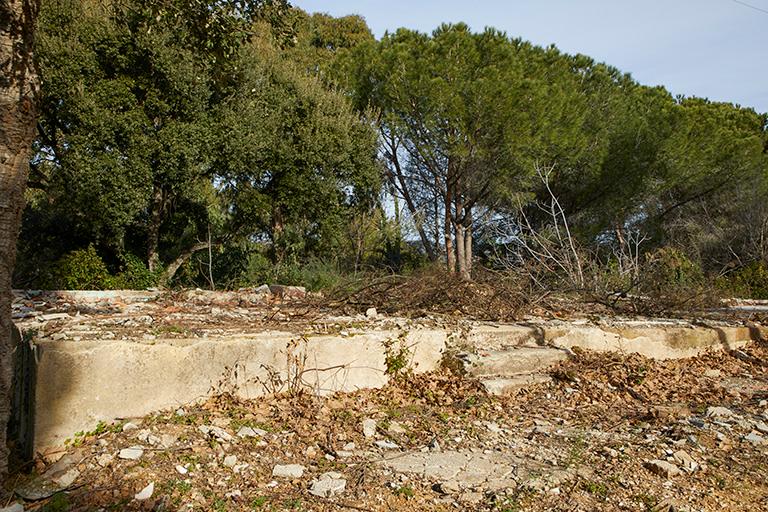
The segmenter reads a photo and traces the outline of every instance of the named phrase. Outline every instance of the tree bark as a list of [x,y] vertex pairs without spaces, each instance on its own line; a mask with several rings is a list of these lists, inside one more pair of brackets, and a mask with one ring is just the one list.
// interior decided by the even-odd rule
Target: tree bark
[[148,227],[147,250],[147,261],[149,272],[154,272],[160,267],[159,246],[160,232],[164,207],[164,192],[160,186],[154,185],[150,208],[150,214]]
[[423,221],[419,217],[417,210],[406,181],[397,155],[397,145],[394,140],[390,138],[386,141],[389,147],[387,151],[387,156],[392,164],[395,172],[388,172],[390,179],[395,190],[401,192],[416,227],[427,256],[430,261],[437,261],[437,256],[436,251],[427,236]]
[[456,272],[456,257],[453,245],[453,220],[452,218],[453,186],[448,179],[445,193],[444,238],[447,268],[448,272],[452,274]]
[[12,362],[14,349],[11,332],[12,275],[16,257],[16,247],[24,204],[24,195],[29,169],[29,164],[36,127],[36,98],[38,86],[38,77],[34,66],[32,53],[35,22],[40,4],[40,0],[1,0],[0,5],[0,475],[6,475],[8,469],[7,426],[10,415],[10,406],[12,378]]
[[165,287],[173,278],[181,266],[196,252],[210,248],[210,242],[199,242],[183,251],[178,257],[168,264],[160,279],[160,284]]
[[464,228],[464,264],[463,268],[465,269],[467,279],[471,279],[473,252],[473,239],[472,216],[471,209],[468,209],[465,215]]

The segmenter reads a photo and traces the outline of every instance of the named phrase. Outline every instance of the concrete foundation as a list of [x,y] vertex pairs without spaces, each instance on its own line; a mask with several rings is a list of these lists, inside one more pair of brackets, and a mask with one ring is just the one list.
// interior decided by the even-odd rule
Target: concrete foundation
[[[90,430],[100,421],[110,422],[118,419],[136,417],[202,400],[214,394],[226,392],[245,398],[252,398],[273,392],[305,389],[319,394],[381,387],[388,382],[386,359],[387,353],[397,354],[402,346],[406,348],[410,366],[416,372],[432,371],[438,367],[452,333],[442,329],[414,328],[402,331],[374,331],[347,337],[337,335],[304,337],[280,332],[267,332],[239,337],[140,341],[39,341],[36,346],[38,362],[35,395],[35,446],[38,451],[60,445],[77,431]],[[533,346],[566,349],[578,347],[602,351],[635,352],[658,359],[690,357],[708,350],[734,349],[767,336],[764,329],[743,327],[708,327],[677,323],[624,323],[601,326],[587,323],[544,322],[535,324],[475,326],[465,340],[479,352],[523,346]],[[541,356],[531,360],[540,366]],[[563,357],[554,357],[553,364]]]

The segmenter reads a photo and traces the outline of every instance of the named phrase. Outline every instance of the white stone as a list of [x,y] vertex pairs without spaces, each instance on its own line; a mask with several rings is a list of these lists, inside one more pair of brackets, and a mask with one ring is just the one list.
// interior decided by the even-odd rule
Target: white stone
[[187,468],[181,465],[177,465],[176,464],[175,469],[178,473],[182,475],[186,475],[189,472]]
[[150,482],[145,488],[133,497],[138,501],[142,501],[147,500],[153,496],[154,490],[154,482]]
[[237,457],[234,455],[229,455],[224,458],[223,463],[225,466],[230,467],[234,467],[237,463]]
[[138,430],[139,426],[134,423],[130,422],[126,422],[122,427],[122,431],[125,432],[134,430]]
[[372,438],[376,436],[377,424],[376,420],[370,419],[365,419],[362,423],[363,433],[366,438]]
[[263,437],[267,435],[267,433],[265,430],[244,426],[238,430],[237,435],[239,437],[244,438]]
[[272,472],[272,476],[276,478],[288,478],[293,479],[300,478],[304,475],[305,467],[297,464],[290,464],[288,465],[275,465]]
[[202,425],[198,428],[201,433],[209,436],[214,437],[220,441],[226,442],[230,442],[234,439],[232,435],[227,432],[222,428],[217,426],[212,426]]
[[378,314],[377,309],[373,307],[372,307],[366,310],[365,316],[370,319],[374,319],[377,318]]
[[317,479],[313,481],[310,488],[310,493],[319,497],[328,498],[343,493],[346,487],[346,480],[342,478],[341,474],[334,472],[329,472],[322,475]]
[[393,450],[399,449],[400,447],[399,445],[393,442],[385,440],[380,440],[375,442],[375,445],[382,449]]
[[712,418],[724,419],[731,418],[735,416],[733,412],[729,409],[724,407],[709,407],[706,412],[706,416]]
[[144,452],[143,447],[139,446],[131,446],[133,447],[126,448],[121,450],[118,455],[119,458],[129,460],[137,460],[142,456]]
[[24,512],[24,508],[22,504],[18,503],[15,503],[8,506],[1,508],[0,507],[0,512]]

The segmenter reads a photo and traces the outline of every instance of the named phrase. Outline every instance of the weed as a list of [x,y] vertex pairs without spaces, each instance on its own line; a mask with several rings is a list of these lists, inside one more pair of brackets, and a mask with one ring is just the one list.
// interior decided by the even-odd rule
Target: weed
[[397,488],[394,492],[395,495],[403,497],[407,499],[409,499],[413,498],[415,494],[413,489],[409,486],[404,486]]
[[404,339],[407,333],[402,333],[397,340],[388,339],[383,342],[385,350],[385,358],[386,374],[393,378],[397,378],[402,376],[408,368],[410,356],[410,352],[404,344]]
[[263,508],[267,503],[268,501],[267,497],[263,496],[258,496],[252,500],[250,505],[253,510],[259,510]]
[[634,500],[644,506],[645,510],[652,511],[658,503],[657,498],[653,496],[645,494],[634,495]]
[[602,499],[606,499],[609,492],[608,488],[605,484],[598,482],[594,482],[588,481],[581,484],[582,488],[589,493],[599,497]]
[[42,512],[65,512],[70,510],[71,506],[68,498],[65,493],[58,493],[53,495],[51,499],[39,510]]

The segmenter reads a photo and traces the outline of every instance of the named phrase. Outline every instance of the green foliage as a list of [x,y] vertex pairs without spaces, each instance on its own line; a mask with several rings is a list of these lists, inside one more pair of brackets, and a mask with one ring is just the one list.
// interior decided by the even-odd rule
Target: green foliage
[[721,286],[727,291],[738,297],[743,298],[760,299],[764,300],[768,299],[768,265],[761,261],[754,262],[730,274],[721,280]]
[[86,249],[72,251],[57,261],[53,266],[47,280],[47,286],[51,289],[75,290],[88,289],[104,289],[109,287],[111,276],[105,264],[97,253],[93,245],[89,245]]
[[705,282],[704,274],[700,265],[692,260],[681,250],[670,247],[665,247],[648,254],[642,272],[641,280],[644,284],[645,289],[662,291],[666,289],[681,287],[693,287],[701,285]]
[[129,253],[124,256],[124,262],[120,273],[111,279],[110,283],[110,287],[116,289],[144,289],[151,288],[157,285],[161,269],[152,273],[143,261],[135,255]]
[[408,373],[411,354],[404,342],[404,335],[396,340],[389,339],[384,342],[386,374],[394,378],[400,378]]

